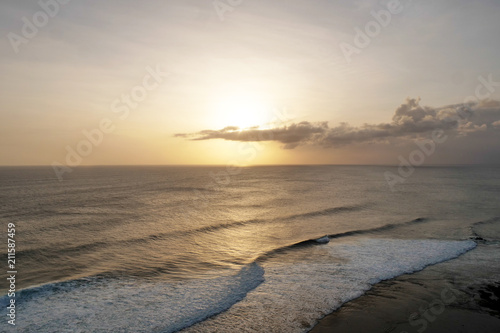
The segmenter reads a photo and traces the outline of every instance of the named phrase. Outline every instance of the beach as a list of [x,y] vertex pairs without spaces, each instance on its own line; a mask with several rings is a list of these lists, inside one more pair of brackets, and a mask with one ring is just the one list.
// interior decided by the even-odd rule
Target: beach
[[[322,319],[309,333],[352,332],[427,332],[431,333],[446,332],[464,332],[468,333],[487,332],[498,332],[500,328],[500,249],[499,243],[487,244],[483,242],[477,248],[458,258],[447,262],[428,267],[421,271],[410,275],[403,275],[393,279],[381,282],[361,297],[346,304],[338,310]],[[486,266],[490,270],[485,271]]]

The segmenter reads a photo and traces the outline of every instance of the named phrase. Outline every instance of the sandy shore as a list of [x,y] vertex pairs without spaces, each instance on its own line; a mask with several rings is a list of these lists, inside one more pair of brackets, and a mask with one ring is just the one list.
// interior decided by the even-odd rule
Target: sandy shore
[[454,260],[428,267],[422,271],[379,283],[363,296],[346,304],[338,310],[322,319],[310,332],[315,333],[338,332],[393,332],[398,333],[409,332],[469,332],[474,333],[485,332],[500,333],[500,245],[482,243],[474,250]]

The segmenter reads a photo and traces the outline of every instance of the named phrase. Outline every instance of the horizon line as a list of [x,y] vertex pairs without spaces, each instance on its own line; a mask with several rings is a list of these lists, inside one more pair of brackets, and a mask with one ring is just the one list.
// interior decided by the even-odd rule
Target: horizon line
[[[249,167],[276,166],[376,166],[397,167],[401,164],[343,164],[339,163],[335,164],[331,163],[317,163],[319,164],[310,163],[308,164],[256,164],[246,165],[224,164],[95,164],[89,165],[67,166],[71,168],[92,167],[229,167],[227,166],[247,168]],[[500,163],[451,163],[446,164],[424,164],[419,166],[411,165],[416,168],[421,167],[438,167],[471,166],[500,166]],[[52,165],[31,164],[19,165],[10,165],[6,164],[4,165],[0,164],[0,168],[19,167],[52,167]]]

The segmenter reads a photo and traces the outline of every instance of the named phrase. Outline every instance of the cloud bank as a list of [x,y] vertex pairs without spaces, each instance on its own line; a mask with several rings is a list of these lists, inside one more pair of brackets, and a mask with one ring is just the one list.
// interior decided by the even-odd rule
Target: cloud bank
[[292,149],[302,145],[318,145],[326,148],[343,146],[361,143],[388,143],[393,139],[415,139],[427,136],[436,130],[441,130],[449,135],[464,136],[477,132],[495,132],[496,136],[500,127],[500,102],[492,100],[484,101],[478,104],[459,104],[436,108],[420,105],[419,99],[408,99],[396,109],[391,122],[375,124],[365,124],[361,126],[352,126],[347,123],[341,123],[335,127],[329,127],[327,122],[321,122],[313,123],[305,121],[271,129],[262,129],[258,127],[243,129],[234,126],[230,126],[219,130],[205,130],[195,133],[185,133],[175,134],[175,136],[197,141],[217,139],[246,142],[265,141],[274,141],[284,144],[283,148]]

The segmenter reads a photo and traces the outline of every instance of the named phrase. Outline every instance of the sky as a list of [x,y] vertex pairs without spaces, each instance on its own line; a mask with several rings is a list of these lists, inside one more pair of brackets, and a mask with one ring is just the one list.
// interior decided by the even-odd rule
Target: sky
[[233,164],[240,165],[271,164],[373,164],[396,165],[405,161],[414,165],[500,163],[500,65],[500,1],[439,0],[435,1],[399,0],[214,0],[124,1],[70,0],[0,1],[0,165],[51,165],[62,168],[83,165]]

